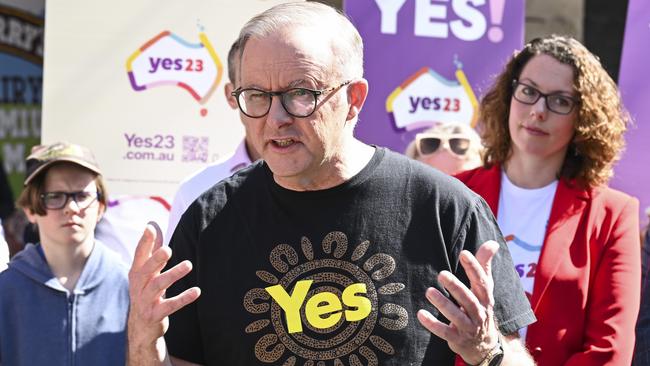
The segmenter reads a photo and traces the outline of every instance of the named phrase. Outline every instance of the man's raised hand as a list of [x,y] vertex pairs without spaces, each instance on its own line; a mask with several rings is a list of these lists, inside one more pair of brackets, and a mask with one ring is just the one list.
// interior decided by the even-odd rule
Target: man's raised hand
[[493,292],[494,286],[491,269],[491,262],[499,247],[498,243],[489,240],[479,248],[475,256],[465,250],[460,253],[460,261],[469,279],[471,289],[467,288],[460,280],[448,271],[441,271],[438,276],[439,283],[447,290],[460,306],[455,304],[438,290],[434,288],[427,289],[426,297],[449,321],[449,325],[442,323],[426,310],[420,310],[417,315],[421,324],[435,335],[446,340],[450,348],[464,359],[468,364],[479,364],[498,343],[499,332],[496,326],[493,312],[494,302]]
[[171,298],[164,298],[165,291],[174,283],[189,273],[193,269],[190,261],[183,261],[167,271],[161,273],[171,256],[171,248],[162,246],[162,234],[160,228],[154,223],[149,223],[146,228],[136,248],[133,262],[129,274],[130,309],[128,322],[129,366],[142,365],[154,365],[159,364],[165,359],[166,351],[163,338],[169,324],[168,316],[178,310],[197,299],[200,294],[200,288],[194,287],[186,290],[180,294]]

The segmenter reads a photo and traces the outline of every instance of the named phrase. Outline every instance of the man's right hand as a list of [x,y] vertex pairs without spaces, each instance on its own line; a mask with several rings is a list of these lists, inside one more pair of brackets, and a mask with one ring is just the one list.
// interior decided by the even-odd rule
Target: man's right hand
[[174,297],[166,299],[164,295],[168,287],[189,273],[193,269],[190,261],[183,261],[165,272],[161,273],[171,256],[171,248],[162,246],[162,234],[160,228],[154,223],[149,223],[146,228],[136,248],[133,262],[129,274],[130,308],[128,322],[128,366],[160,365],[165,360],[166,352],[163,336],[167,330],[169,323],[168,316],[178,310],[197,299],[200,294],[200,289],[195,286]]

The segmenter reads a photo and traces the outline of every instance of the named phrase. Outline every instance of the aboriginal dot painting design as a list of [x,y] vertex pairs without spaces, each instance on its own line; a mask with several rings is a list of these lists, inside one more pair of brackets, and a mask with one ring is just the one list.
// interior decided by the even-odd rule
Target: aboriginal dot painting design
[[[395,349],[389,342],[374,332],[379,327],[392,331],[404,329],[408,324],[408,313],[403,307],[382,300],[382,296],[395,294],[405,289],[405,284],[389,281],[397,265],[394,258],[384,253],[368,254],[371,242],[365,241],[353,246],[349,245],[347,236],[341,232],[331,232],[322,239],[321,248],[315,248],[310,238],[302,237],[299,252],[288,244],[279,244],[272,249],[269,256],[271,271],[261,269],[256,272],[262,286],[250,290],[244,295],[243,304],[245,309],[259,318],[246,326],[245,333],[259,335],[253,350],[258,361],[286,366],[300,365],[309,366],[344,366],[379,365],[378,354],[394,355]],[[326,328],[314,325],[306,311],[308,301],[312,296],[325,293],[343,301],[331,301],[341,306],[321,317],[338,320]],[[268,287],[279,286],[299,305],[299,332],[288,329],[287,312],[268,291]],[[365,292],[355,294],[356,299],[364,302],[369,308],[361,320],[348,321],[347,313],[361,312],[360,307],[347,306],[344,291],[355,286],[365,288]],[[308,290],[303,298],[299,293],[299,285]],[[328,305],[321,303],[315,306]]]

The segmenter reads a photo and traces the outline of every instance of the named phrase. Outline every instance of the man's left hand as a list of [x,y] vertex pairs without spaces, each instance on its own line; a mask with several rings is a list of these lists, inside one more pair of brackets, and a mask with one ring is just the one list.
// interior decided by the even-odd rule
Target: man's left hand
[[463,250],[460,255],[460,261],[470,281],[471,291],[460,280],[448,271],[441,271],[438,276],[439,283],[450,293],[460,306],[455,304],[438,290],[434,288],[427,289],[426,294],[427,299],[449,320],[449,325],[445,324],[437,319],[429,312],[421,309],[416,316],[422,325],[438,337],[446,340],[451,350],[458,354],[469,364],[479,364],[498,343],[499,332],[496,326],[493,312],[494,302],[493,292],[494,284],[491,272],[491,260],[500,248],[497,242],[489,241],[480,246],[475,257],[469,251]]

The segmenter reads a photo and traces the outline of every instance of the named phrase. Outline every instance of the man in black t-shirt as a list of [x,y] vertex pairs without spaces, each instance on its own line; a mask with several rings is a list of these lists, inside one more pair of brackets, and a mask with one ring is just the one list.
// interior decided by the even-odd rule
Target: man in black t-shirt
[[240,32],[241,65],[236,95],[241,113],[250,125],[249,138],[264,159],[210,188],[187,209],[170,241],[171,250],[160,246],[160,233],[149,227],[138,245],[130,275],[129,365],[264,365],[453,365],[456,353],[470,365],[534,364],[517,338],[517,330],[535,321],[500,233],[486,203],[454,179],[387,150],[364,144],[353,137],[354,126],[369,89],[363,77],[361,38],[350,22],[330,7],[314,2],[297,2],[276,6],[249,21]]

